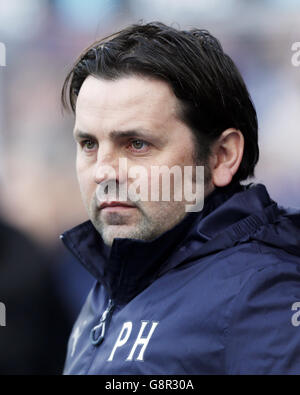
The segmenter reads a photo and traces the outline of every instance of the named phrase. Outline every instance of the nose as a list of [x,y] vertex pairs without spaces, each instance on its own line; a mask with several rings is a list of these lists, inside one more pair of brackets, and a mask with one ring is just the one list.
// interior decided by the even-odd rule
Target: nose
[[95,165],[95,169],[94,178],[95,183],[100,184],[105,181],[118,181],[118,157],[117,153],[110,144],[103,143],[99,147],[97,157],[97,161]]

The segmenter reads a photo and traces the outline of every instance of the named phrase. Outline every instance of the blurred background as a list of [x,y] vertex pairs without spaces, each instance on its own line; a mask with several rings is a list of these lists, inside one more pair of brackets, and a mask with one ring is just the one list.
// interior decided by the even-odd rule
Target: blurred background
[[258,113],[259,127],[260,159],[254,181],[266,184],[272,198],[287,206],[300,206],[300,90],[300,68],[292,65],[292,44],[300,41],[300,2],[296,0],[36,0],[0,0],[0,42],[6,46],[5,65],[0,56],[0,209],[2,225],[0,232],[0,301],[7,305],[7,327],[0,327],[0,373],[13,373],[29,374],[48,373],[61,374],[68,334],[93,280],[63,248],[58,238],[63,231],[87,219],[80,197],[75,174],[75,144],[72,138],[73,117],[69,114],[63,114],[60,105],[60,92],[65,77],[80,52],[95,40],[119,30],[129,24],[157,20],[184,29],[195,27],[207,29],[220,40],[225,50],[237,64],[246,82]]

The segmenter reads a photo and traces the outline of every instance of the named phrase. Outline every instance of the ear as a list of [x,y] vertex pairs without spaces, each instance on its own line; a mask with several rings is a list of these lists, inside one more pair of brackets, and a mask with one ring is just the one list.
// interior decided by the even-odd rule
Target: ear
[[219,187],[223,187],[229,184],[237,171],[240,165],[243,156],[244,146],[244,138],[241,131],[231,128],[224,131],[218,139],[212,146],[211,165],[211,170],[212,182],[215,186]]

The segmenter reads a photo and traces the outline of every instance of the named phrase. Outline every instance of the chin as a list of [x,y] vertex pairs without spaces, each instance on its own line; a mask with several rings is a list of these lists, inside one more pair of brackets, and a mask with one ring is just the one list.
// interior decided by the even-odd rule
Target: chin
[[[119,226],[119,229],[113,229],[118,227],[117,226],[113,226],[111,225],[101,231],[100,233],[105,244],[111,246],[115,238],[127,238],[132,239],[136,237],[136,231],[128,226],[126,226],[126,230],[124,226]],[[121,227],[124,228],[124,229],[120,229]]]

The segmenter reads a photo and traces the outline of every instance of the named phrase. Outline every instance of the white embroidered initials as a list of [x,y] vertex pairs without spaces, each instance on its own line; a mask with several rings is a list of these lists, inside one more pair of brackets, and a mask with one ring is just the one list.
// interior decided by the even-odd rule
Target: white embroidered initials
[[[142,346],[139,353],[138,357],[135,359],[138,361],[143,361],[143,357],[146,349],[153,334],[159,322],[153,322],[147,336],[143,337],[144,330],[150,321],[142,321],[140,329],[138,335],[132,348],[126,360],[128,361],[132,361],[133,357],[138,346]],[[113,360],[116,349],[123,346],[128,340],[130,336],[132,329],[132,321],[124,323],[120,333],[111,353],[107,361],[111,361]]]

